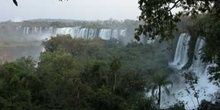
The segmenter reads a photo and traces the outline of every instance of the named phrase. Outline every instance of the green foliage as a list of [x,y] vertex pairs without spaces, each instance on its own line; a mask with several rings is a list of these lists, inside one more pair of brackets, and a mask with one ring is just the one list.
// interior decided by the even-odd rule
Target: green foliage
[[[140,35],[143,33],[146,35],[148,35],[154,39],[155,35],[159,35],[161,36],[161,40],[168,40],[174,36],[172,34],[173,30],[177,30],[176,25],[177,22],[181,21],[180,18],[183,15],[194,17],[200,13],[208,13],[206,12],[212,13],[216,13],[216,14],[220,11],[219,2],[220,1],[210,0],[152,0],[139,0],[139,8],[141,11],[141,15],[139,16],[139,20],[144,22],[137,30],[137,34],[136,38],[139,39],[138,35]],[[174,13],[173,10],[181,8],[182,10],[177,13]]]
[[[68,110],[72,106],[79,107],[78,103],[81,101],[77,95],[81,93],[81,89],[83,89],[87,90],[87,87],[84,88],[84,86],[81,82],[79,75],[80,70],[79,72],[80,67],[77,64],[76,60],[74,60],[71,54],[66,52],[63,50],[57,50],[54,52],[46,52],[41,55],[39,64],[38,65],[37,73],[43,87],[42,88],[39,92],[41,93],[41,97],[38,99],[39,104],[45,109],[60,109],[64,109]],[[43,99],[40,98],[42,97]]]
[[26,110],[30,109],[32,105],[31,100],[32,100],[31,95],[31,88],[29,88],[31,79],[31,75],[35,72],[34,66],[34,62],[29,58],[21,58],[14,62],[10,63],[6,63],[0,67],[0,76],[1,76],[0,80],[1,84],[0,91],[0,108],[4,110],[10,110],[14,109],[21,110]]
[[47,51],[51,51],[52,52],[56,50],[58,50],[58,48],[68,49],[67,50],[67,51],[71,51],[70,48],[67,47],[72,47],[73,43],[72,41],[71,43],[71,39],[72,39],[70,35],[66,35],[64,36],[60,37],[62,36],[52,37],[51,36],[51,40],[47,41],[44,41],[43,44],[46,50]]
[[119,59],[118,58],[114,58],[111,63],[110,66],[110,68],[112,72],[116,72],[119,68],[120,70],[121,64],[121,63]]
[[[151,100],[145,99],[145,89],[149,84],[148,80],[154,69],[158,67],[167,67],[167,60],[163,53],[157,53],[153,50],[157,47],[135,43],[132,43],[126,46],[120,43],[115,42],[114,40],[106,41],[96,38],[93,40],[74,39],[69,36],[56,36],[58,37],[53,37],[49,40],[42,43],[45,45],[46,51],[41,53],[38,63],[29,58],[22,58],[10,63],[6,63],[0,66],[0,105],[1,109],[6,110],[16,109],[21,110],[29,109],[36,110],[50,110],[52,109],[73,110],[131,110],[143,109],[149,107],[155,108],[155,106]],[[155,60],[161,63],[155,64],[151,63]]]
[[123,72],[125,73],[121,73],[119,77],[120,79],[119,78],[119,83],[116,89],[116,93],[120,95],[121,96],[122,96],[127,99],[127,98],[134,97],[132,96],[137,97],[134,94],[140,95],[138,94],[145,91],[145,87],[149,84],[148,83],[146,79],[148,78],[146,74],[146,73],[140,71],[124,70]]
[[157,110],[157,108],[156,104],[153,103],[155,102],[151,99],[145,98],[140,98],[135,105],[133,109],[136,110]]
[[184,104],[182,103],[178,103],[169,108],[169,110],[186,110]]
[[199,105],[198,110],[219,110],[220,108],[219,102],[218,102],[214,104],[211,102],[206,100],[202,100],[201,104]]
[[103,62],[100,63],[96,62],[95,64],[87,65],[81,73],[80,76],[81,74],[81,78],[82,82],[86,84],[95,89],[97,89],[97,86],[99,89],[99,87],[108,85],[109,81],[108,83],[108,79],[109,75],[108,68],[106,68],[107,65]]
[[110,89],[108,87],[102,86],[102,87],[96,90],[94,96],[91,101],[92,105],[94,109],[95,110],[126,110],[126,104],[123,98],[112,93]]

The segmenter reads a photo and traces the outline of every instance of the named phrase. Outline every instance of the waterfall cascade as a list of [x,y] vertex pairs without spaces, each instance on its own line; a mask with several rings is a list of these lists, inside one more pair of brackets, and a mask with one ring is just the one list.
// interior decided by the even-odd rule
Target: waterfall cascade
[[191,67],[190,66],[189,70],[195,73],[200,74],[204,73],[206,68],[206,64],[202,61],[202,49],[205,44],[204,38],[203,40],[201,37],[199,37],[196,42],[195,48],[194,51],[193,61]]
[[[26,35],[36,35],[40,37],[36,39],[48,39],[52,36],[59,35],[70,35],[74,38],[92,39],[96,37],[98,37],[104,40],[115,39],[120,40],[125,44],[127,44],[129,42],[138,42],[138,41],[134,39],[135,31],[134,31],[129,28],[128,30],[127,28],[123,29],[109,29],[101,28],[103,29],[93,28],[86,28],[79,26],[75,27],[65,27],[61,28],[47,27],[20,27],[16,30]],[[139,43],[144,43],[150,44],[154,43],[158,36],[155,37],[155,39],[151,39],[145,36],[146,35],[142,35],[140,36],[141,40],[140,39]]]
[[109,40],[111,38],[119,39],[119,37],[125,37],[126,33],[126,29],[98,29],[86,28],[74,27],[72,28],[58,28],[56,32],[56,34],[59,34],[64,35],[69,34],[73,37],[75,38],[79,38],[92,39],[96,37],[99,37],[105,40]]
[[188,54],[187,56],[189,47],[188,43],[190,39],[190,35],[186,33],[182,33],[179,38],[176,49],[174,59],[174,61],[169,64],[171,66],[178,69],[182,69],[183,65],[184,67],[185,65],[188,61]]
[[100,37],[101,39],[108,40],[112,38],[119,39],[121,37],[125,37],[126,35],[127,29],[101,29],[87,28],[83,28],[79,26],[77,27],[66,27],[62,28],[44,27],[23,27],[23,34],[40,34],[45,35],[43,34],[56,35],[70,35],[74,38],[79,38],[92,39],[96,37]]
[[[203,63],[201,58],[202,54],[202,48],[205,44],[205,42],[200,36],[197,40],[194,51],[194,54],[192,63],[191,67],[187,70],[182,70],[186,72],[186,74],[190,74],[194,73],[198,78],[198,80],[197,84],[193,85],[195,86],[195,90],[190,89],[190,86],[184,83],[186,82],[182,81],[182,84],[181,84],[174,86],[173,90],[170,90],[175,94],[179,94],[173,99],[169,97],[168,100],[174,103],[176,103],[176,100],[183,101],[186,103],[187,109],[194,109],[199,106],[197,102],[201,102],[201,100],[205,99],[211,101],[215,100],[216,97],[212,94],[214,94],[218,91],[218,87],[217,87],[210,82],[209,82],[208,78],[209,78],[208,72],[208,68],[210,65]],[[178,43],[176,49],[174,60],[170,65],[178,70],[180,69],[187,63],[188,59],[187,55],[188,49],[188,42],[190,39],[189,35],[185,33],[180,35]],[[194,97],[196,91],[198,94],[198,101],[195,96]],[[186,42],[186,46],[185,44]]]
[[53,34],[56,29],[52,27],[25,27],[21,28],[23,30],[23,34],[29,35],[30,34],[37,34],[35,35],[40,34]]
[[63,35],[67,35],[68,34],[75,38],[87,38],[91,39],[95,37],[96,35],[96,30],[94,29],[83,28],[77,27],[69,27],[65,28],[59,28],[56,30],[56,34]]

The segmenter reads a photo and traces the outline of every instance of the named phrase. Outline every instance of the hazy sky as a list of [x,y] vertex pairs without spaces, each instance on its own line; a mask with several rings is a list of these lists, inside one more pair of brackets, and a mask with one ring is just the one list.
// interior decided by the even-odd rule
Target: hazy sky
[[12,0],[1,0],[0,3],[0,21],[25,19],[25,20],[29,19],[48,18],[52,18],[59,19],[57,18],[65,19],[86,20],[105,20],[110,18],[122,20],[125,19],[136,19],[140,12],[138,8],[138,0],[70,0],[62,2],[58,0],[17,0],[19,4],[18,8],[13,4]]

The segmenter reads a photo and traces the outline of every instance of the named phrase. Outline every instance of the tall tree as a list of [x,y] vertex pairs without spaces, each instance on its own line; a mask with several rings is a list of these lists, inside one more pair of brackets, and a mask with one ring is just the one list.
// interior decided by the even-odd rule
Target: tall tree
[[[168,94],[169,96],[170,92],[168,88],[169,84],[170,85],[172,86],[173,84],[172,82],[168,80],[168,75],[165,74],[163,70],[160,70],[156,72],[152,77],[152,83],[150,87],[150,88],[152,91],[152,96],[155,96],[157,99],[158,108],[160,109],[161,99],[162,93],[162,89],[164,89],[167,94]],[[156,97],[155,95],[156,93]]]
[[115,90],[117,82],[117,72],[120,68],[121,67],[121,63],[119,59],[118,58],[114,58],[111,63],[110,65],[111,71],[113,74],[114,78],[112,79],[114,79],[113,83],[114,81],[113,86],[113,92],[115,92]]

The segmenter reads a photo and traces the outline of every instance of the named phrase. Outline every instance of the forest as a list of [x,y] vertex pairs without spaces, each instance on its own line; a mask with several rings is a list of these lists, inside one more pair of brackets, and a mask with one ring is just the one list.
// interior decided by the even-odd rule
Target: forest
[[[159,53],[155,51],[156,45],[145,45],[138,43],[131,43],[125,46],[121,43],[114,39],[107,41],[97,38],[93,40],[89,40],[73,38],[67,34],[62,36],[56,36],[47,41],[42,42],[46,50],[47,51],[41,53],[39,61],[35,61],[30,57],[23,57],[12,62],[6,62],[0,66],[1,83],[0,88],[0,106],[2,110],[14,110],[12,109],[21,110],[56,110],[60,109],[65,110],[126,110],[130,109],[135,110],[145,109],[146,105],[149,107],[156,107],[153,103],[152,99],[145,98],[146,89],[152,84],[150,80],[153,73],[158,72],[162,72],[167,75],[172,73],[172,70],[168,68],[167,60],[163,52]],[[161,68],[160,71],[156,68]]]

